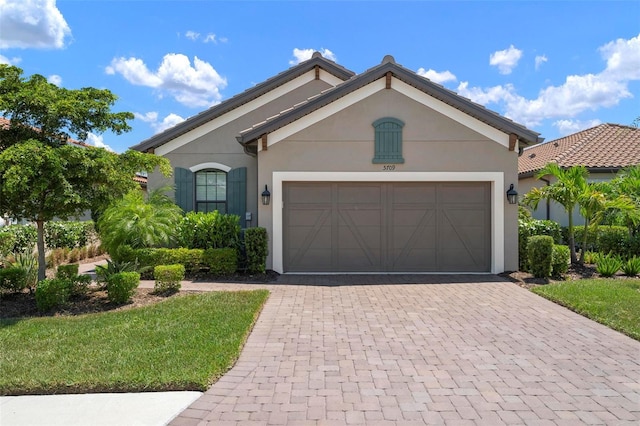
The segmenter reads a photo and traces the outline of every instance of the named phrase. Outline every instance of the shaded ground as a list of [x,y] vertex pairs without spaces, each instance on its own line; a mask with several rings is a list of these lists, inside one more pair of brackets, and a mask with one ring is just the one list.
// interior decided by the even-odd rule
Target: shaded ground
[[558,282],[573,280],[593,278],[599,278],[600,276],[596,271],[596,265],[571,265],[567,273],[562,277],[552,277],[548,279],[542,278],[535,278],[531,273],[518,271],[500,274],[498,275],[513,282],[525,288],[530,288],[539,285],[543,285]]

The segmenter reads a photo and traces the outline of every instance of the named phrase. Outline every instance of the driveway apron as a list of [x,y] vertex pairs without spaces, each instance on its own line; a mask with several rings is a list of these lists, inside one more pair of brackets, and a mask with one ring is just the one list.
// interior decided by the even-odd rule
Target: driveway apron
[[[175,425],[249,425],[434,424],[567,424],[640,424],[640,343],[548,301],[516,285],[494,276],[473,278],[439,276],[387,278],[362,276],[341,278],[335,277],[286,277],[284,284],[266,286],[272,292],[235,366],[194,403],[171,422]],[[233,288],[253,288],[242,284]]]

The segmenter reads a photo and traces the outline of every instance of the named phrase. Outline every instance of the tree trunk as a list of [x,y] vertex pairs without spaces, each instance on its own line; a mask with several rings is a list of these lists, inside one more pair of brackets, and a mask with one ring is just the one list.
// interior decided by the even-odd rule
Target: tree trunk
[[44,221],[40,220],[36,220],[37,228],[37,239],[38,261],[38,281],[44,280],[46,277],[46,263],[45,254],[44,231]]
[[581,266],[584,265],[585,254],[587,245],[588,238],[588,234],[589,220],[585,218],[584,232],[583,237],[581,252],[579,263]]
[[568,213],[568,223],[569,221],[568,230],[569,246],[570,250],[571,262],[573,264],[577,263],[577,258],[575,246],[574,230],[573,225],[573,208]]

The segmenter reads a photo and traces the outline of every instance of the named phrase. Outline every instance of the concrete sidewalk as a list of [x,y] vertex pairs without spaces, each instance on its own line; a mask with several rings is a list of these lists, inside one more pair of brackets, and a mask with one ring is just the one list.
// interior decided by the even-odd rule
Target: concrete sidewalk
[[23,426],[102,426],[141,425],[148,426],[165,425],[201,396],[202,392],[151,392],[143,393],[55,395],[17,396],[0,397],[0,425]]

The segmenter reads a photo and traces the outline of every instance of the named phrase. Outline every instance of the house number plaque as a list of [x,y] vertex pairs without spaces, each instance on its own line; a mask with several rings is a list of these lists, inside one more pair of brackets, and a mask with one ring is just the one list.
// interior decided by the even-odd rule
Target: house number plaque
[[382,171],[394,171],[396,167],[395,165],[391,164],[389,165],[383,165]]

